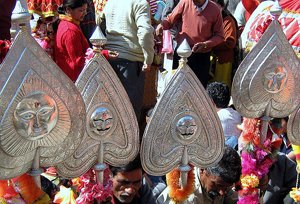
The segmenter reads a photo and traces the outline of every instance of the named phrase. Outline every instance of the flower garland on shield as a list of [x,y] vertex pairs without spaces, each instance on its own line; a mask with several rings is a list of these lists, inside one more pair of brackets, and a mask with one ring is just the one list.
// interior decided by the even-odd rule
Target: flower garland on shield
[[181,203],[186,200],[189,196],[190,194],[194,192],[195,184],[195,180],[194,167],[192,167],[190,171],[188,173],[187,183],[185,187],[182,188],[179,181],[180,175],[180,170],[176,168],[176,169],[173,170],[166,175],[166,181],[169,188],[169,195],[172,200],[176,203]]
[[104,169],[104,180],[103,184],[99,183],[96,178],[96,172],[92,169],[90,170],[86,173],[78,178],[72,180],[73,184],[73,186],[77,186],[76,192],[77,190],[80,194],[76,201],[77,204],[93,204],[95,200],[102,202],[102,201],[106,201],[108,197],[112,196],[112,180],[111,180],[109,168]]
[[35,183],[34,178],[30,176],[27,174],[23,174],[23,175],[7,180],[0,180],[0,204],[13,203],[24,203],[41,204],[50,203],[50,199],[48,195],[41,190],[39,186]]
[[281,139],[280,141],[271,142],[271,139],[267,136],[266,140],[262,144],[260,141],[260,133],[261,125],[260,120],[256,119],[251,119],[245,118],[243,122],[242,127],[243,131],[241,135],[242,143],[241,147],[242,149],[241,155],[242,163],[242,175],[240,180],[242,189],[239,192],[239,199],[238,204],[255,204],[259,203],[259,188],[260,180],[264,178],[268,173],[270,168],[273,164],[276,152],[281,143]]

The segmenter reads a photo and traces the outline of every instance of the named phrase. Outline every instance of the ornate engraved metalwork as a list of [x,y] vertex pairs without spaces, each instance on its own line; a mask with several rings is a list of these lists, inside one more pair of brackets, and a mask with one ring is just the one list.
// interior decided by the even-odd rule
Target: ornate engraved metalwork
[[298,106],[297,110],[292,113],[289,118],[289,120],[287,126],[287,135],[291,143],[295,145],[300,145],[300,106]]
[[233,100],[236,108],[244,117],[253,118],[258,118],[265,115],[266,116],[281,118],[286,116],[293,112],[299,103],[299,97],[295,93],[300,93],[300,82],[299,71],[300,65],[295,53],[287,40],[277,20],[274,20],[268,28],[257,44],[246,57],[239,67],[233,80],[232,93]]
[[26,29],[22,29],[17,36],[12,47],[0,68],[0,175],[0,179],[8,179],[17,176],[26,172],[31,168],[35,169],[41,166],[47,167],[55,165],[63,161],[73,153],[79,144],[83,136],[83,131],[85,123],[85,106],[80,94],[72,82],[48,56],[30,35]]
[[66,177],[70,178],[80,176],[97,163],[96,168],[104,162],[116,166],[124,165],[135,158],[139,150],[139,131],[137,121],[131,104],[127,94],[116,74],[105,58],[98,56],[90,61],[81,74],[76,84],[84,99],[86,105],[87,119],[86,129],[83,140],[79,147],[73,155],[73,156],[60,165],[57,169],[59,173]]
[[209,97],[197,77],[189,67],[186,65],[177,71],[168,85],[164,93],[154,109],[153,113],[144,133],[141,149],[141,157],[144,170],[151,175],[164,175],[176,167],[182,164],[185,169],[187,162],[196,166],[207,167],[214,164],[220,160],[223,154],[224,140],[223,131],[218,117]]

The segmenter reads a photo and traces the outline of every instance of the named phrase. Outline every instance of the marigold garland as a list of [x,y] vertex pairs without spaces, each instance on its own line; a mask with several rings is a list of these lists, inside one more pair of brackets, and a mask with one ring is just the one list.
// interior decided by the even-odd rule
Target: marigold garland
[[259,184],[259,179],[256,175],[252,174],[248,175],[243,175],[240,180],[241,180],[241,183],[243,187],[252,188],[254,188],[258,186]]
[[292,188],[292,191],[290,191],[290,197],[294,199],[294,201],[298,203],[299,201],[300,203],[300,189],[298,188]]
[[192,167],[192,168],[188,173],[187,183],[186,186],[182,188],[180,185],[179,179],[180,177],[180,170],[176,168],[166,175],[166,181],[169,188],[169,195],[172,200],[176,203],[180,203],[184,201],[188,198],[190,194],[194,192],[195,184],[195,180],[194,167]]

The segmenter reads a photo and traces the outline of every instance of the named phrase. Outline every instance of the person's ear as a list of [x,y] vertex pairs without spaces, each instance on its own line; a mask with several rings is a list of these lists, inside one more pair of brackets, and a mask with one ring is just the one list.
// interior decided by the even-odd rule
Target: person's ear
[[70,15],[71,9],[72,8],[67,7],[65,13],[66,15]]

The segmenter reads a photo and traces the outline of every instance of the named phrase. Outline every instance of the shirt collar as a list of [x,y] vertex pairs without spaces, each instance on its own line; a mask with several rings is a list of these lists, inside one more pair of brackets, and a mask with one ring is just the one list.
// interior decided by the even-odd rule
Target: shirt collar
[[197,6],[194,2],[195,6],[195,7],[200,14],[205,8],[206,8],[208,4],[208,0],[206,0],[202,6]]
[[60,20],[63,20],[71,22],[79,26],[80,25],[80,21],[78,21],[69,16],[62,14],[60,14],[59,17]]

